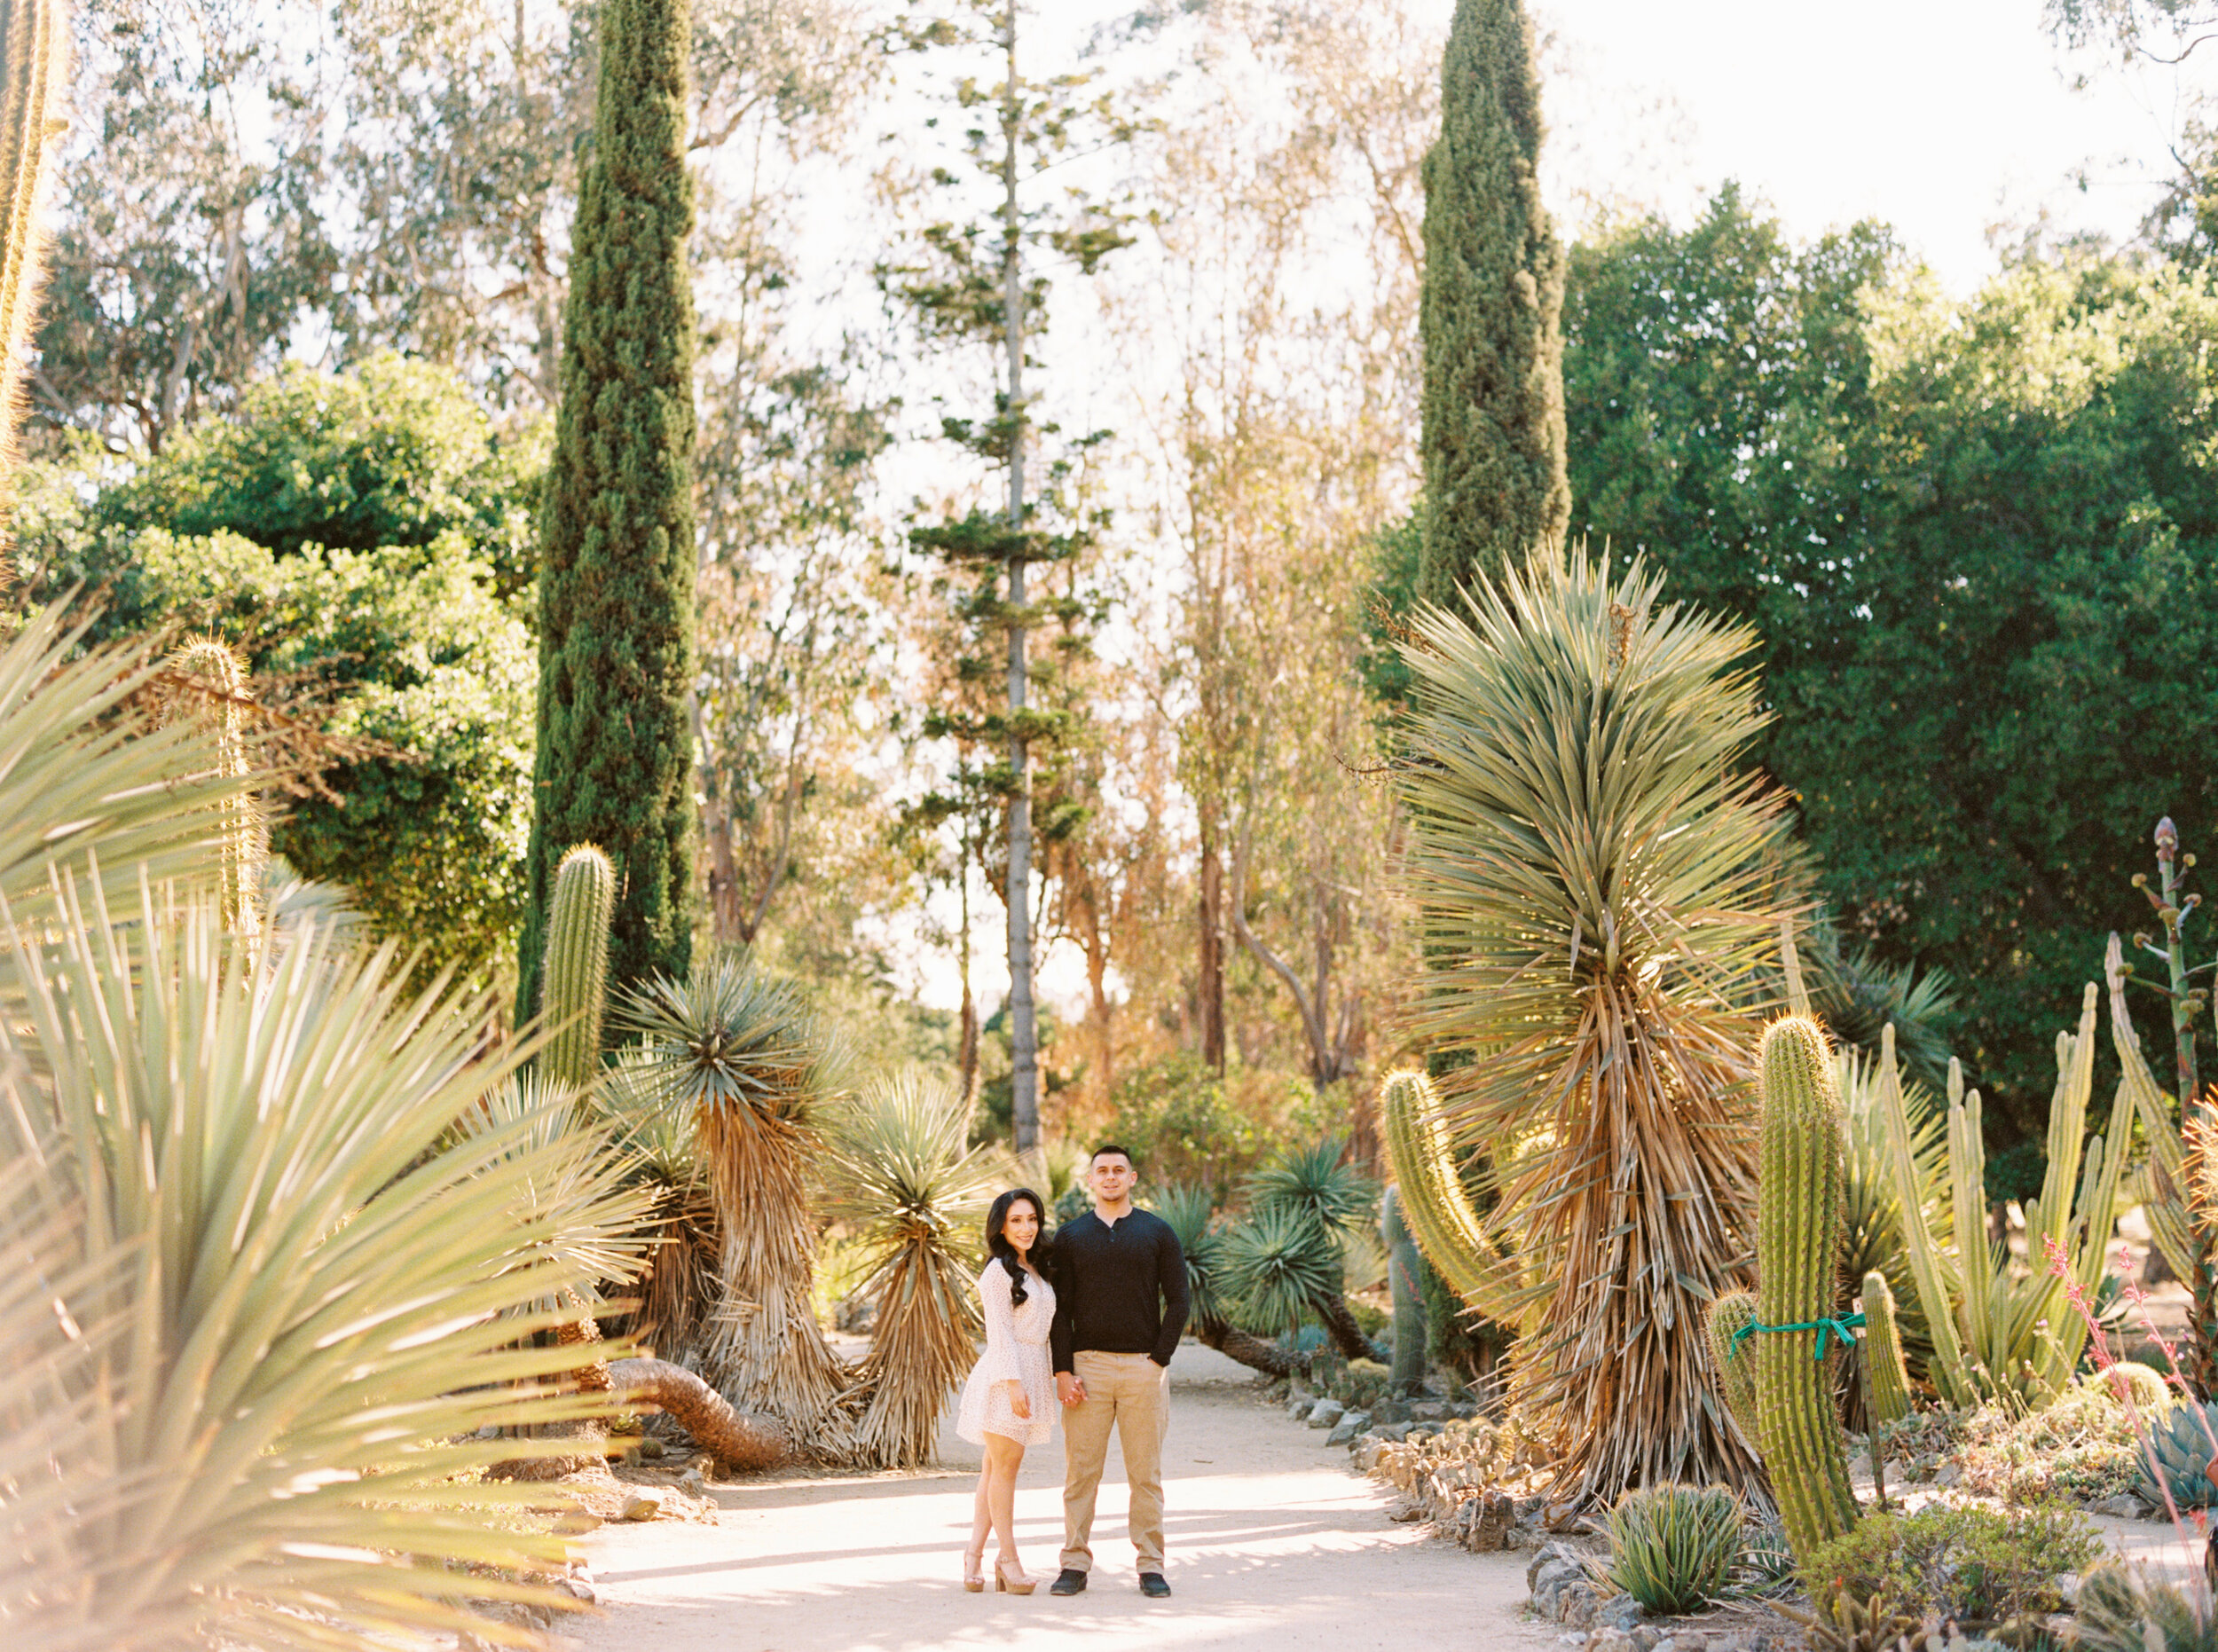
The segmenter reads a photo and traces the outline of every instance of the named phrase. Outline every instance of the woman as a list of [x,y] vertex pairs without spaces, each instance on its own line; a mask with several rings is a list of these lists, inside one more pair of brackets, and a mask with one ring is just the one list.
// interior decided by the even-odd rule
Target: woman
[[983,1446],[983,1461],[976,1491],[971,1540],[965,1555],[964,1587],[972,1593],[984,1590],[979,1569],[989,1530],[999,1538],[995,1575],[995,1589],[1028,1595],[1037,1585],[1019,1566],[1013,1526],[1014,1484],[1026,1446],[1050,1439],[1057,1410],[1049,1342],[1056,1294],[1033,1257],[1044,1227],[1044,1205],[1029,1188],[1004,1192],[993,1203],[985,1223],[989,1259],[976,1282],[982,1302],[987,1337],[986,1350],[965,1383],[956,1425],[960,1437]]

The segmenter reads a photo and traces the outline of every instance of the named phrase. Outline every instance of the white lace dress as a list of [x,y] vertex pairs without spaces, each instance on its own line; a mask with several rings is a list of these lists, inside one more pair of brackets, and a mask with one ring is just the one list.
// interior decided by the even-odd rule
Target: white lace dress
[[[1011,1309],[1011,1279],[1000,1261],[990,1262],[975,1282],[982,1301],[987,1340],[984,1353],[970,1374],[962,1395],[956,1430],[963,1439],[981,1444],[987,1432],[1006,1436],[1030,1446],[1051,1438],[1058,1406],[1049,1341],[1055,1307],[1055,1292],[1043,1278],[1027,1275],[1026,1302]],[[1031,1419],[1016,1417],[1005,1383],[1012,1379],[1021,1382],[1030,1403]]]

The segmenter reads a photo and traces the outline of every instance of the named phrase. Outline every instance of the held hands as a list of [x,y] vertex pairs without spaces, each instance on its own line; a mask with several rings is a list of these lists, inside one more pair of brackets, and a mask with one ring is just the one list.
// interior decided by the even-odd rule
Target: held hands
[[1086,1396],[1083,1382],[1074,1373],[1063,1372],[1056,1374],[1058,1400],[1066,1407],[1084,1403]]
[[1028,1396],[1021,1381],[1011,1380],[1007,1384],[1011,1390],[1010,1402],[1012,1413],[1019,1420],[1031,1420],[1032,1411]]

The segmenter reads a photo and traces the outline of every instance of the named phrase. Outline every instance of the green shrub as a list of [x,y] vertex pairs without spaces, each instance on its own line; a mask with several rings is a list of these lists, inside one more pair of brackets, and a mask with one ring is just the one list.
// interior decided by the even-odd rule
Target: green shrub
[[1266,1122],[1243,1109],[1228,1095],[1223,1077],[1192,1056],[1174,1054],[1131,1073],[1117,1085],[1114,1118],[1105,1137],[1131,1149],[1144,1183],[1155,1185],[1176,1181],[1207,1186],[1220,1204],[1268,1157],[1273,1141]]
[[1359,1359],[1346,1362],[1333,1375],[1329,1386],[1330,1395],[1351,1409],[1367,1411],[1388,1395],[1390,1385],[1390,1370],[1378,1362]]
[[[2044,1409],[2015,1418],[2001,1406],[1985,1406],[1964,1418],[1962,1441],[1954,1451],[1967,1491],[2022,1503],[2061,1498],[2088,1504],[2135,1490],[2141,1463],[2134,1418],[2097,1388],[2074,1388]],[[2144,1413],[2144,1427],[2156,1419]]]
[[1803,1581],[1815,1601],[1845,1599],[1878,1604],[1895,1614],[1915,1618],[1953,1617],[1964,1624],[2001,1624],[2056,1610],[2064,1603],[2055,1584],[2061,1574],[2086,1572],[2103,1552],[2097,1532],[2075,1511],[2061,1502],[2037,1502],[2003,1514],[1983,1507],[1931,1505],[1911,1514],[1868,1514],[1850,1531],[1815,1548],[1802,1568]]
[[1743,1510],[1739,1497],[1724,1488],[1664,1485],[1629,1491],[1621,1497],[1608,1515],[1609,1559],[1606,1577],[1611,1586],[1632,1595],[1652,1612],[1675,1616],[1695,1611],[1725,1592],[1729,1574],[1742,1554]]

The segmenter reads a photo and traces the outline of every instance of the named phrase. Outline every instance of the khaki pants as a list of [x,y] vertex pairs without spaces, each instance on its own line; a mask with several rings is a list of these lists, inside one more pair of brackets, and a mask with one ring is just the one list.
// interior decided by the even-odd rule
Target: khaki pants
[[1168,1372],[1144,1354],[1081,1350],[1074,1353],[1074,1372],[1087,1390],[1085,1401],[1065,1410],[1066,1469],[1065,1493],[1066,1536],[1060,1568],[1090,1572],[1093,1558],[1089,1542],[1097,1498],[1113,1423],[1118,1435],[1129,1494],[1128,1525],[1141,1572],[1161,1572],[1164,1552],[1160,1453],[1168,1422]]

